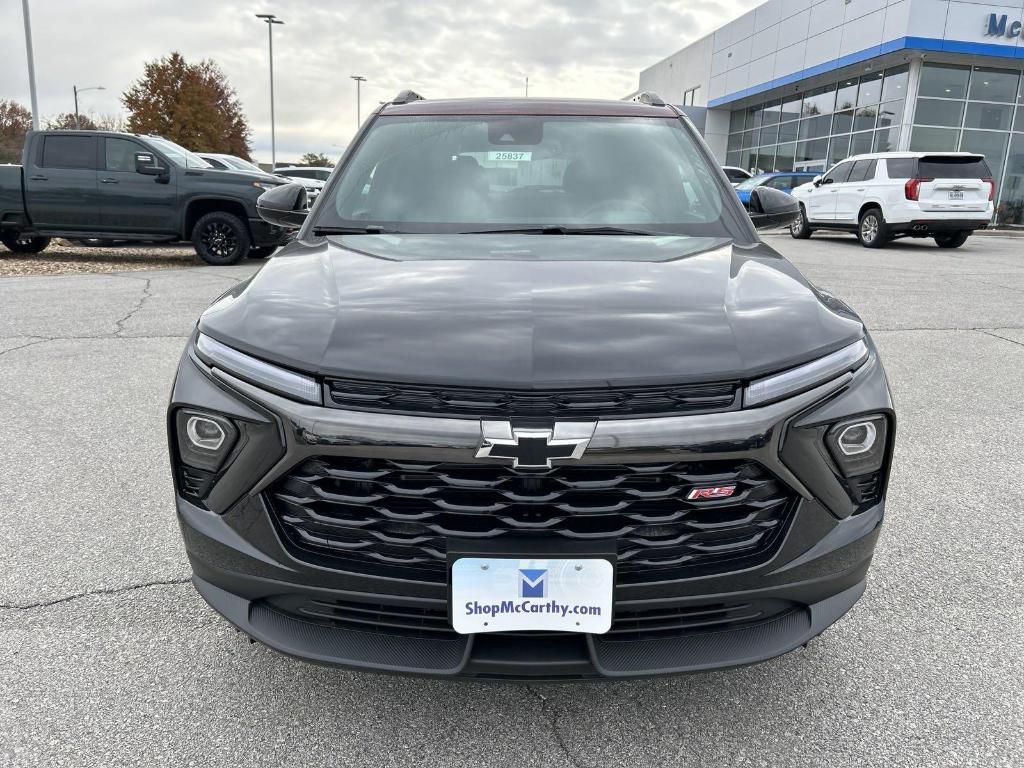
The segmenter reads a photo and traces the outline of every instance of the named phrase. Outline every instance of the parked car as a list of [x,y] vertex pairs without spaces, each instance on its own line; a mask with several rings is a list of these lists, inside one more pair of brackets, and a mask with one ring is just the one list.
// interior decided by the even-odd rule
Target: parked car
[[216,171],[202,158],[172,142],[159,137],[100,131],[41,131],[27,134],[22,166],[0,166],[0,242],[15,252],[37,253],[45,249],[53,236],[106,244],[111,241],[160,242],[190,241],[203,261],[216,265],[231,264],[245,258],[266,258],[285,238],[287,230],[266,222],[256,214],[256,198],[281,183],[252,173]]
[[854,232],[865,247],[878,248],[899,237],[932,237],[941,248],[959,248],[975,230],[987,228],[994,214],[995,181],[984,156],[970,153],[887,152],[859,155],[842,161],[811,183],[796,188],[793,195],[801,202],[801,218],[791,226],[792,237],[800,239],[809,237],[816,230],[836,230]]
[[738,184],[752,177],[752,174],[748,171],[742,168],[733,166],[722,166],[722,168],[730,182],[734,187]]
[[283,176],[268,173],[254,163],[232,155],[220,153],[199,152],[195,153],[216,169],[240,171],[266,176],[274,180],[278,183],[287,183],[291,180]]
[[302,183],[306,190],[308,205],[312,206],[323,188],[333,169],[325,167],[299,166],[284,166],[276,169],[276,173],[292,181]]
[[738,198],[745,208],[749,205],[751,191],[758,187],[764,186],[780,190],[786,193],[792,193],[794,188],[811,181],[817,176],[813,172],[770,172],[751,177],[739,183],[735,187]]
[[861,319],[842,301],[812,286],[793,265],[759,239],[754,226],[787,226],[799,208],[791,196],[765,186],[752,191],[749,219],[695,130],[678,109],[648,95],[645,102],[519,99],[424,100],[405,91],[369,116],[319,205],[307,212],[300,185],[279,186],[259,199],[259,210],[273,225],[302,227],[280,256],[204,312],[179,364],[167,418],[178,515],[199,594],[242,632],[294,657],[362,669],[449,676],[555,679],[646,676],[753,663],[798,648],[842,616],[860,597],[883,517],[894,430],[893,404],[878,355]]

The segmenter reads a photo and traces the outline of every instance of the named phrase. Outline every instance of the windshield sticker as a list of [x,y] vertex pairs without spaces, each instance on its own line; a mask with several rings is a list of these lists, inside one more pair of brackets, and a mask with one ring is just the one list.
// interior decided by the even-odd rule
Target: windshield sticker
[[491,151],[487,153],[487,160],[494,162],[529,162],[532,158],[532,152],[518,151]]

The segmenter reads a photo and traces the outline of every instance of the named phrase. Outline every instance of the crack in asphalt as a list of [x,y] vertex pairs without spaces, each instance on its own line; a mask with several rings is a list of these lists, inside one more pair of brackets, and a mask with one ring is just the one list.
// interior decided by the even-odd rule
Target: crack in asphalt
[[[0,350],[0,357],[14,351],[27,348],[53,339],[46,337],[25,336],[20,338],[34,338],[36,340],[4,350]],[[8,338],[18,338],[20,337],[5,337]]]
[[152,278],[140,278],[128,277],[127,279],[145,280],[141,296],[138,301],[127,314],[115,323],[116,330],[113,335],[116,337],[122,336],[124,331],[124,324],[140,311],[147,300],[153,296],[151,289],[152,282]]
[[555,742],[574,768],[588,768],[569,748],[558,727],[559,712],[550,699],[526,683],[520,685],[532,696],[540,702],[542,712],[547,716]]
[[992,337],[1006,341],[1021,347],[1024,347],[1024,343],[1013,339],[1008,338],[992,332],[989,330],[977,329],[979,332]]
[[25,611],[69,603],[84,598],[92,596],[102,596],[117,595],[142,589],[163,586],[170,586],[186,584],[191,582],[191,577],[177,579],[157,580],[128,585],[122,587],[106,588],[86,591],[50,600],[24,604],[0,604],[0,610]]

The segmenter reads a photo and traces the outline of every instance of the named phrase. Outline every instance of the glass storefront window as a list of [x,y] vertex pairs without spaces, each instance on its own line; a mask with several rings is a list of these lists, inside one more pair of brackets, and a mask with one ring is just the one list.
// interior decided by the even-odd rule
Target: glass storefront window
[[1024,132],[1024,106],[1017,108],[1016,112],[1016,116],[1014,126],[1014,131]]
[[850,149],[850,156],[868,153],[872,151],[873,137],[873,132],[869,131],[868,132],[856,133],[852,135]]
[[882,102],[898,99],[903,99],[906,95],[909,76],[909,67],[905,66],[885,71],[881,95]]
[[960,151],[974,152],[985,155],[986,161],[995,176],[997,187],[997,196],[1007,152],[1007,147],[1009,136],[1003,133],[984,131],[964,130],[961,140]]
[[836,104],[836,109],[839,110],[851,109],[856,106],[856,99],[858,83],[857,79],[853,78],[839,83]]
[[902,121],[904,106],[904,100],[900,99],[894,101],[886,102],[880,105],[878,113],[877,127],[880,129],[900,125]]
[[755,145],[756,141],[756,131],[747,131],[742,134],[742,141],[741,145],[743,149],[749,148]]
[[937,128],[914,126],[911,136],[910,149],[914,151],[957,151],[959,129]]
[[763,147],[759,150],[756,161],[755,166],[760,172],[771,172],[775,170],[775,146]]
[[874,135],[873,151],[878,152],[885,152],[896,151],[899,146],[900,127],[892,127],[876,131]]
[[967,94],[967,86],[970,75],[970,68],[961,66],[934,64],[926,63],[922,68],[919,90],[919,97],[931,97],[957,99],[964,99]]
[[1013,103],[1016,99],[1017,92],[1020,79],[1020,71],[1006,70],[979,67],[974,70],[971,80],[969,96],[970,100]]
[[735,134],[730,134],[727,143],[727,151],[737,150],[742,148],[742,134],[737,133]]
[[738,151],[727,152],[725,165],[736,167],[741,167],[742,157],[742,153]]
[[798,136],[799,126],[799,122],[790,122],[786,123],[780,124],[779,129],[779,143],[796,141]]
[[730,133],[736,133],[742,131],[745,126],[745,119],[746,113],[742,110],[736,110],[730,113],[730,124],[729,129]]
[[985,103],[968,103],[964,124],[965,128],[975,128],[1004,131],[1010,130],[1014,107],[1010,105],[1005,105]]
[[826,161],[828,150],[828,139],[816,139],[811,141],[802,141],[797,144],[795,162],[800,163],[807,163],[813,161],[820,161],[823,165]]
[[836,90],[834,85],[816,89],[806,94],[803,101],[802,115],[805,117],[829,114],[834,111],[835,107]]
[[833,117],[833,124],[832,129],[833,133],[847,133],[853,130],[854,113],[853,110],[843,110],[845,111],[836,112]]
[[773,125],[779,122],[780,116],[780,103],[777,101],[773,101],[766,105],[762,119],[762,125]]
[[831,123],[831,117],[826,115],[804,119],[799,123],[799,139],[802,140],[828,137],[830,133]]
[[828,163],[830,167],[841,161],[850,155],[849,149],[850,145],[850,136],[847,135],[833,137],[830,144]]
[[784,122],[797,119],[800,117],[802,101],[801,97],[798,96],[790,100],[783,102],[781,109],[780,120]]
[[762,128],[761,133],[760,144],[764,145],[769,144],[775,144],[778,140],[779,128],[777,124],[769,125]]
[[1024,225],[1024,133],[1014,135],[1010,141],[1007,164],[997,211],[997,216],[1000,223],[1019,225]]
[[873,129],[875,126],[877,111],[877,107],[862,107],[856,111],[854,119],[854,130],[856,131]]
[[881,100],[881,90],[883,74],[881,72],[862,77],[858,93],[857,106],[862,106],[876,104]]
[[792,170],[795,159],[795,145],[791,143],[786,144],[778,144],[775,162],[776,168],[780,170]]
[[752,106],[747,109],[746,127],[748,130],[754,128],[759,128],[761,123],[761,118],[762,110],[756,106]]
[[921,98],[917,100],[914,118],[914,124],[958,127],[962,124],[964,108],[964,102]]

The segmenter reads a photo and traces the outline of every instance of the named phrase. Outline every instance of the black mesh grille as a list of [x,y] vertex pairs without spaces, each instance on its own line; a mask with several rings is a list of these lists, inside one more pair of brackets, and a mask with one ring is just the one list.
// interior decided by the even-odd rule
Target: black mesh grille
[[650,387],[574,389],[554,390],[515,390],[433,386],[374,382],[346,379],[330,379],[326,381],[327,404],[342,408],[392,411],[451,416],[505,419],[514,417],[619,416],[705,413],[725,411],[738,407],[738,382]]
[[[793,495],[757,463],[742,461],[616,465],[568,465],[537,473],[488,464],[457,464],[340,457],[309,459],[272,487],[268,495],[277,524],[298,557],[350,570],[445,582],[447,539],[525,539],[541,537],[570,541],[611,543],[617,554],[618,581],[632,583],[733,570],[763,562],[774,552],[791,515]],[[735,493],[729,498],[688,500],[687,495],[697,487],[736,485]]]
[[[367,603],[344,600],[314,599],[301,595],[280,595],[264,600],[268,607],[294,617],[343,629],[395,635],[438,639],[456,636],[444,606],[409,606],[384,603]],[[616,609],[613,623],[609,632],[602,636],[605,641],[635,641],[674,638],[696,633],[733,629],[767,620],[793,609],[796,605],[786,600],[765,599],[737,602],[723,602],[662,608]],[[504,632],[497,635],[541,635],[562,634],[554,632]]]

